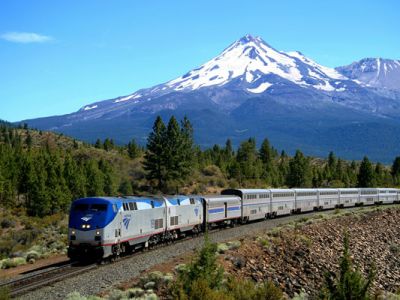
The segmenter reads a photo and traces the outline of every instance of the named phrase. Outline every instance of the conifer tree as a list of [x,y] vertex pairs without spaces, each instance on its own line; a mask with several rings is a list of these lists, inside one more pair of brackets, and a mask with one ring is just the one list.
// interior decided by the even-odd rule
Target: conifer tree
[[134,159],[140,157],[141,153],[141,149],[140,148],[137,144],[134,138],[128,143],[127,147],[128,155],[131,159]]
[[360,166],[358,175],[357,180],[357,186],[360,187],[373,187],[374,185],[374,173],[372,165],[367,156],[365,156],[362,161]]
[[99,170],[97,161],[93,159],[89,159],[85,164],[85,171],[87,180],[86,185],[86,191],[88,196],[100,196],[104,195],[104,178],[102,172]]
[[156,180],[157,182],[158,189],[162,189],[165,185],[165,180],[166,170],[165,161],[164,150],[166,146],[166,128],[160,116],[158,116],[155,121],[153,127],[153,131],[149,134],[147,144],[147,149],[145,155],[144,167],[148,172],[146,177],[150,180]]
[[332,300],[347,300],[351,299],[358,300],[366,300],[371,299],[371,295],[369,294],[369,290],[375,277],[374,266],[370,268],[367,278],[364,278],[362,274],[357,268],[354,268],[349,247],[349,240],[348,233],[345,233],[343,242],[344,246],[343,254],[340,260],[340,269],[338,274],[328,273],[324,276],[326,281],[324,289],[321,294],[321,299]]
[[100,139],[97,139],[95,143],[95,148],[102,149],[103,148],[102,143]]
[[249,138],[248,140],[241,143],[238,149],[236,158],[240,168],[240,173],[243,178],[241,179],[257,179],[260,177],[261,169],[261,162],[258,158],[258,152],[256,146],[256,142],[254,138]]
[[295,156],[291,159],[289,163],[289,167],[287,177],[287,185],[290,187],[307,187],[311,186],[311,172],[308,158],[306,158],[300,150],[297,150]]
[[393,180],[396,185],[399,185],[400,183],[400,156],[397,156],[394,160],[391,169],[391,174],[393,178]]

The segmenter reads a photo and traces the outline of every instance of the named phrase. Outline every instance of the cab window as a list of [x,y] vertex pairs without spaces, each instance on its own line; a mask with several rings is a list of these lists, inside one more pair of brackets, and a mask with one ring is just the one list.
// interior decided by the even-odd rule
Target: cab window
[[89,209],[89,205],[87,204],[76,204],[75,206],[74,204],[73,211],[87,211]]
[[91,210],[96,211],[106,211],[107,209],[107,205],[105,204],[92,204],[91,206]]

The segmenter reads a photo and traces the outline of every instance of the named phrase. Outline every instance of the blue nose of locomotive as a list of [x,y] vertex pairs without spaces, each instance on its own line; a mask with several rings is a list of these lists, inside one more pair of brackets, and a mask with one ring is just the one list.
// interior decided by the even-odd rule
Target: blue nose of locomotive
[[84,231],[86,231],[103,228],[113,220],[117,212],[118,208],[113,202],[108,199],[102,198],[85,198],[74,201],[71,207],[69,222],[69,228]]

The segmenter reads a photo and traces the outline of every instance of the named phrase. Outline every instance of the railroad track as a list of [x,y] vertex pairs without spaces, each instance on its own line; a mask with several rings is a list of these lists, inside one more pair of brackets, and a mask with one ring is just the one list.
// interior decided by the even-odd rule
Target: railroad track
[[97,264],[83,265],[78,265],[77,263],[67,262],[66,263],[56,267],[47,268],[37,273],[18,279],[8,282],[0,284],[0,288],[5,288],[9,289],[11,297],[16,297],[25,294],[30,291],[34,290],[53,283],[79,274],[95,268],[97,267]]

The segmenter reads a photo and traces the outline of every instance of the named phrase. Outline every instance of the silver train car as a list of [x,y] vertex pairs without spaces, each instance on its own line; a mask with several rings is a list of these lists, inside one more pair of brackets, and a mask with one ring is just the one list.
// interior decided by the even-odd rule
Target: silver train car
[[131,252],[140,249],[151,247],[160,243],[173,241],[187,235],[195,235],[217,226],[233,226],[239,223],[244,224],[248,222],[271,218],[284,215],[328,209],[367,205],[400,203],[400,190],[392,188],[352,188],[344,189],[227,189],[222,191],[220,195],[208,195],[148,197],[94,197],[78,199],[72,203],[69,218],[69,238],[68,256],[73,260],[92,258],[100,259],[116,257],[123,253]]

